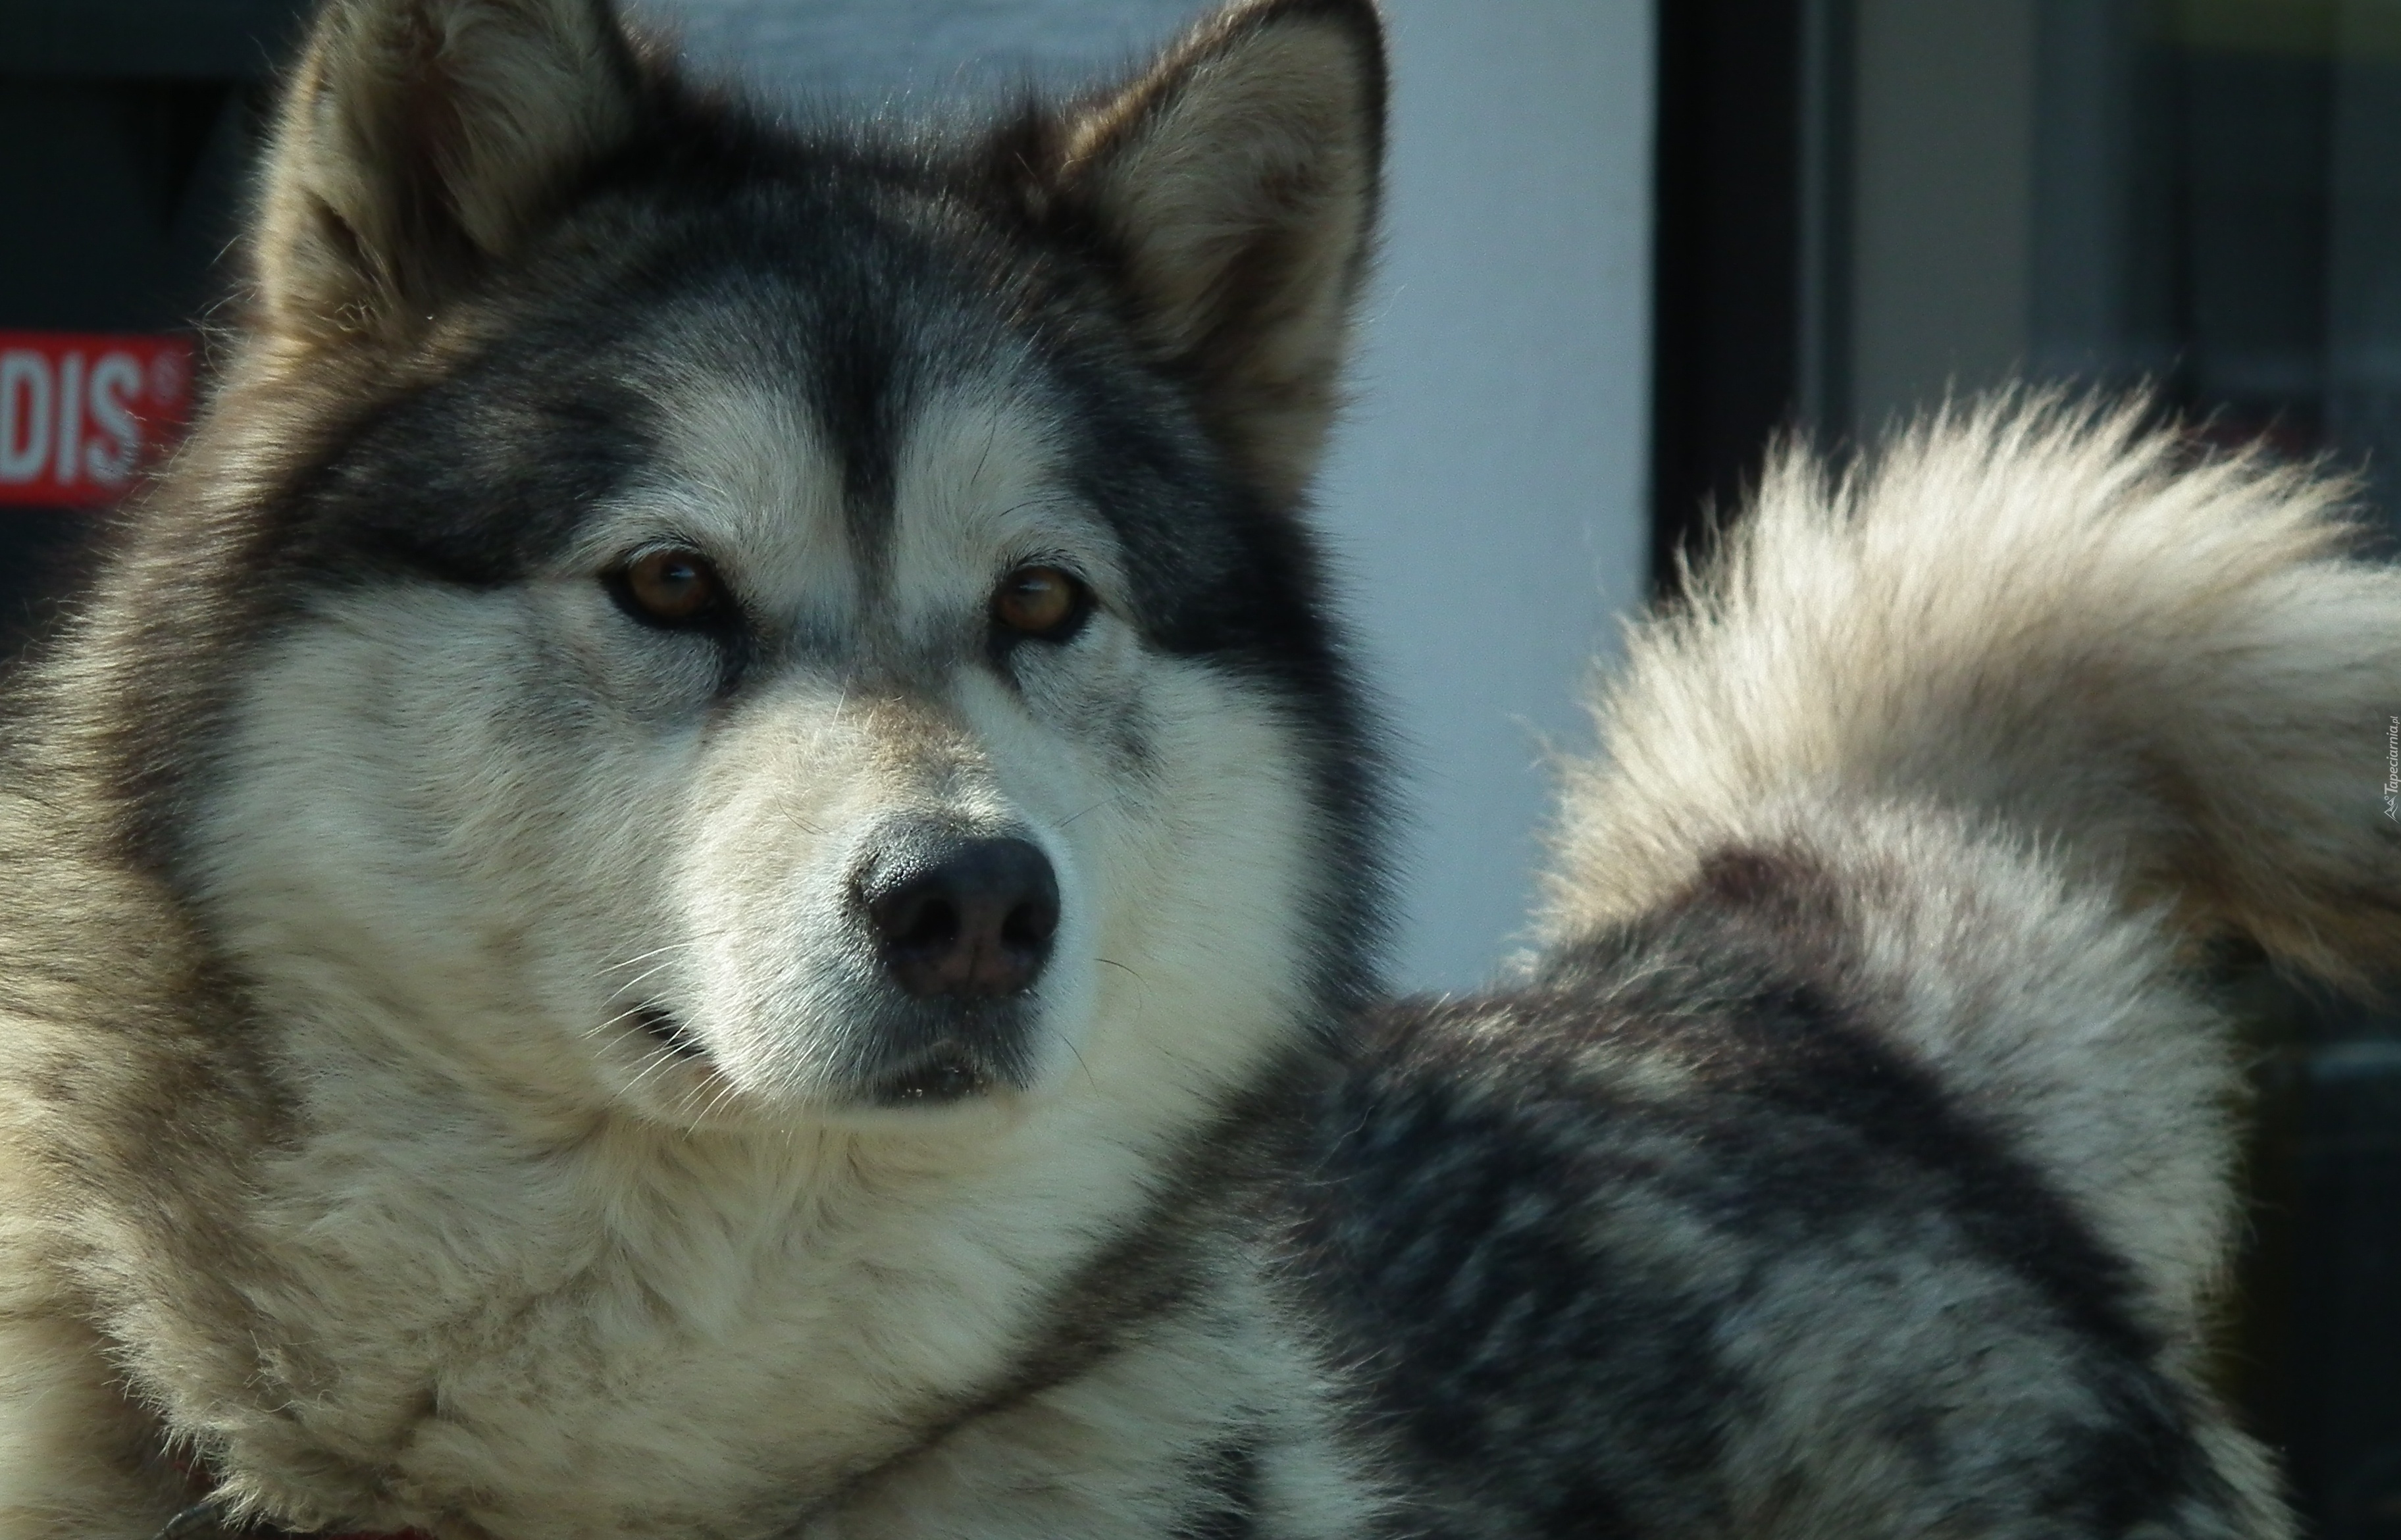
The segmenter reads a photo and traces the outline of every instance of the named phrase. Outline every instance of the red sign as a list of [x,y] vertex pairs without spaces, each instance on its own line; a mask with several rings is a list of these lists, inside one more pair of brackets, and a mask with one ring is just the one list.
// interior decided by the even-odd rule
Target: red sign
[[188,340],[179,337],[0,332],[0,504],[76,506],[104,503],[120,495],[185,419],[190,400],[192,353]]

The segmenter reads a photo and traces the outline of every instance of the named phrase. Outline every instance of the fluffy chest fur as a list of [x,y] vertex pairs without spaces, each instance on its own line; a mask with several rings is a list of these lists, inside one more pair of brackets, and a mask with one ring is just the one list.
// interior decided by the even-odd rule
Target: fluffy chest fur
[[265,1165],[253,1209],[254,1252],[277,1258],[273,1273],[241,1281],[260,1353],[254,1381],[169,1384],[185,1425],[224,1430],[226,1477],[272,1494],[277,1510],[374,1517],[391,1527],[466,1519],[523,1533],[735,1531],[791,1516],[1008,1384],[1038,1310],[1104,1233],[1143,1201],[1136,1161],[1120,1146],[1048,1126],[1000,1132],[975,1159],[830,1135],[764,1143],[599,1126],[547,1141],[456,1107],[393,1128],[324,1131]]

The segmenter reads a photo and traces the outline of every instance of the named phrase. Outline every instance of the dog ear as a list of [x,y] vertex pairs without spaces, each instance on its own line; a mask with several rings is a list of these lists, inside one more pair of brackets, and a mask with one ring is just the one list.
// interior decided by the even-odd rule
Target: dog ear
[[317,23],[284,96],[267,159],[254,255],[263,323],[295,339],[405,336],[487,264],[509,256],[551,212],[574,173],[631,134],[640,93],[633,53],[608,0],[331,0]]
[[1338,402],[1338,377],[1374,235],[1384,134],[1386,69],[1381,24],[1373,0],[1237,0],[1165,55],[1146,76],[1070,123],[1057,192],[1118,259],[1144,340],[1197,384],[1213,430],[1279,504],[1294,502],[1314,470]]

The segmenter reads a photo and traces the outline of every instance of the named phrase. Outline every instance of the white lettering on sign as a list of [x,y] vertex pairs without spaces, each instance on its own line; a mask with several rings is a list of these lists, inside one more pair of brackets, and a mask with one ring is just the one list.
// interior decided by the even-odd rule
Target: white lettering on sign
[[189,350],[182,338],[0,332],[0,503],[87,504],[106,502],[128,488],[147,457],[182,420],[188,406]]
[[0,483],[28,482],[40,475],[50,455],[53,391],[48,360],[40,353],[23,350],[0,351]]
[[130,479],[138,463],[144,435],[131,409],[144,384],[146,376],[139,361],[128,352],[115,351],[103,354],[91,370],[89,397],[90,415],[101,434],[100,440],[86,444],[85,468],[93,480],[107,486],[120,486]]

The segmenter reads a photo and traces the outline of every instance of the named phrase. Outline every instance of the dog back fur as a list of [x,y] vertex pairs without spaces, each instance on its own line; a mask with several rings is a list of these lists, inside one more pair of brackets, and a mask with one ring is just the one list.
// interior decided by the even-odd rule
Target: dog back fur
[[[1805,1083],[1812,1053],[1890,1053],[1884,1075],[1926,1075],[1960,1118],[2064,1203],[2057,1233],[2089,1235],[2098,1269],[2058,1295],[2120,1313],[2204,1452],[2161,1512],[2175,1533],[2279,1534],[2285,1527],[2270,1463],[2212,1403],[2200,1366],[2241,1217],[2235,1184],[2242,1056],[2202,976],[2223,944],[2248,942],[2291,969],[2352,988],[2401,965],[2401,834],[2380,803],[2380,751],[2401,698],[2401,571],[2359,560],[2343,484],[2249,453],[2200,452],[2188,436],[2143,429],[2147,410],[2017,394],[1942,410],[1841,474],[1796,446],[1774,459],[1756,502],[1681,601],[1632,628],[1626,661],[1596,692],[1600,751],[1569,767],[1527,1016],[1619,1022],[1613,1089],[1686,1075],[1724,1018],[1752,1023],[1720,1050],[1728,1067],[1762,1053]],[[1876,1341],[1953,1307],[1905,1305],[1906,1289],[1855,1324],[1855,1411],[1797,1356],[1766,1377],[1821,1393],[1752,1426],[1740,1465],[1811,1476],[1730,1503],[1791,1505],[1796,1489],[1871,1527],[1928,1519],[1861,1517],[1893,1496],[1890,1444],[1856,1431],[1884,1414],[2025,1451],[2051,1439],[2005,1415],[1955,1422],[1935,1387],[1875,1372]],[[1779,1050],[1734,1046],[1791,1009],[1822,1024]],[[1458,1070],[1463,1027],[1408,1027],[1401,1040]],[[1934,1506],[1973,1491],[2005,1513],[2023,1476],[1959,1477]],[[1696,1091],[1670,1126],[1688,1128],[1742,1097]],[[1870,1203],[1830,1166],[1817,1189],[1830,1208]],[[1804,1289],[1835,1334],[1845,1285]],[[1920,1301],[1937,1299],[1969,1275],[1928,1267]],[[1687,923],[1720,937],[1697,955],[1673,935]],[[2075,1396],[2061,1375],[2019,1404]],[[2065,1417],[2089,1433],[2112,1420],[2090,1408]],[[1788,1221],[1772,1204],[1734,1231]],[[1556,1043],[1583,1039],[1557,1025],[1523,1030]],[[1493,1012],[1461,1008],[1489,1044]]]

